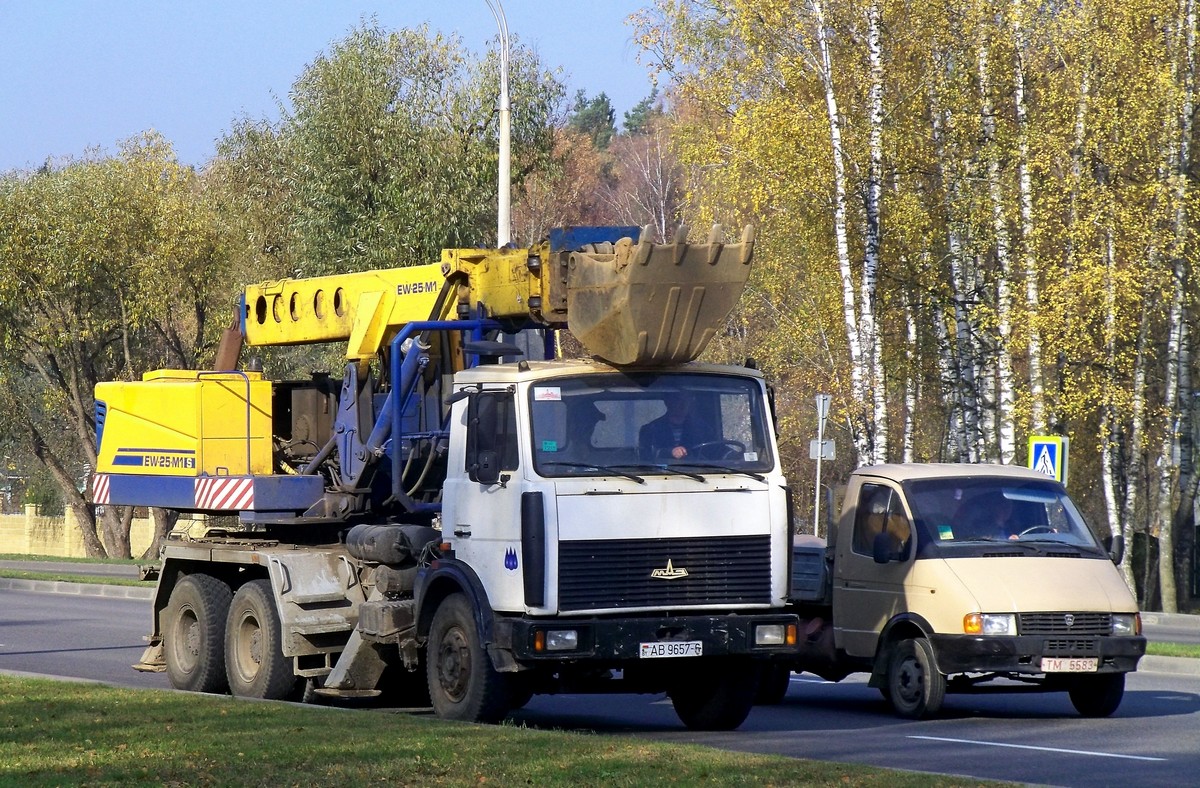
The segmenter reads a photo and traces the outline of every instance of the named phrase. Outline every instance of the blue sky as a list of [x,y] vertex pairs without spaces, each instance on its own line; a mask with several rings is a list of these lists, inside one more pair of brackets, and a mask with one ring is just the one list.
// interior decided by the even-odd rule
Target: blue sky
[[[496,24],[485,0],[396,0],[379,4],[335,0],[0,0],[0,172],[40,166],[47,158],[82,155],[90,146],[113,152],[120,140],[154,128],[172,142],[182,162],[200,166],[212,156],[215,142],[238,116],[276,117],[276,99],[283,100],[305,65],[364,18],[373,16],[386,28],[414,27],[426,21],[436,30],[459,34],[468,48],[481,53],[496,34]],[[502,0],[510,32],[537,50],[546,66],[561,67],[570,96],[580,87],[590,95],[607,92],[621,122],[622,114],[651,91],[647,68],[637,62],[638,49],[625,19],[651,0]]]

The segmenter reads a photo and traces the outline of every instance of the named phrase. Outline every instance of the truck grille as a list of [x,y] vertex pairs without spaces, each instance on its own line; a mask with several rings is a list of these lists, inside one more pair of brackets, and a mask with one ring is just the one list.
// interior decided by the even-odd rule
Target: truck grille
[[737,537],[568,541],[559,543],[559,609],[564,611],[609,608],[658,607],[668,608],[701,605],[727,605],[770,602],[771,584],[770,559],[770,536]]
[[1042,613],[1019,613],[1019,632],[1023,635],[1061,635],[1070,636],[1107,635],[1111,634],[1111,613],[1083,612],[1070,613],[1065,612],[1046,612]]

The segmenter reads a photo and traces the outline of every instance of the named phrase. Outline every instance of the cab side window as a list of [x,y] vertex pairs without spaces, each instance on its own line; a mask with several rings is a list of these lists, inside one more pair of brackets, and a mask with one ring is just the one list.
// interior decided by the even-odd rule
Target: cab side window
[[852,541],[852,552],[866,556],[872,556],[876,539],[883,533],[888,536],[888,553],[906,557],[911,540],[912,529],[899,497],[891,488],[882,485],[864,484],[860,492]]

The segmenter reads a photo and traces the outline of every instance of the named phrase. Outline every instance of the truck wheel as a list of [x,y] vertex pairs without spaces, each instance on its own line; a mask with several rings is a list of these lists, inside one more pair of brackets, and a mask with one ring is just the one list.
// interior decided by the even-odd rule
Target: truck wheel
[[410,671],[400,664],[398,655],[391,660],[379,680],[378,685],[387,704],[407,708],[429,708],[431,704],[426,660],[423,651],[419,657],[417,668]]
[[509,698],[508,703],[510,710],[515,711],[524,708],[532,699],[535,693],[531,684],[527,681],[513,682],[509,687]]
[[284,699],[291,695],[297,683],[290,660],[283,655],[282,648],[281,625],[268,579],[255,579],[243,584],[233,596],[225,632],[225,659],[230,689],[235,696],[263,699]]
[[778,705],[785,698],[790,686],[791,672],[790,666],[786,664],[765,663],[762,669],[759,686],[755,700],[755,705]]
[[228,689],[223,651],[222,635],[232,595],[229,585],[207,574],[191,574],[181,578],[172,591],[163,616],[163,640],[166,671],[172,687],[193,692],[222,693]]
[[1108,717],[1116,711],[1122,701],[1125,684],[1125,673],[1120,673],[1075,677],[1068,690],[1070,699],[1074,707],[1082,716],[1094,718]]
[[508,712],[508,694],[504,677],[495,670],[480,640],[470,603],[463,594],[453,594],[444,599],[434,615],[427,643],[428,681],[432,705],[438,717],[450,720],[491,723],[500,721]]
[[678,717],[689,729],[711,731],[734,730],[744,722],[753,707],[758,690],[759,670],[754,664],[747,660],[721,664],[717,669],[704,672],[694,672],[672,688],[669,694]]
[[889,699],[896,714],[904,718],[919,719],[935,715],[941,709],[946,689],[946,678],[937,670],[931,645],[926,638],[915,638],[901,641],[894,646],[888,665],[888,687],[885,696]]

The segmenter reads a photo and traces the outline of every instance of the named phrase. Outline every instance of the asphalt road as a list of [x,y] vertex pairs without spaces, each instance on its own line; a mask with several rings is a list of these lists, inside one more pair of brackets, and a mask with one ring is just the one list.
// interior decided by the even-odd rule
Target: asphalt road
[[[665,741],[696,743],[727,749],[1028,783],[1079,786],[1193,784],[1200,769],[1200,660],[1145,659],[1141,670],[1129,678],[1124,704],[1111,719],[1091,720],[1078,717],[1064,694],[948,695],[945,712],[936,720],[913,722],[894,718],[878,693],[855,676],[835,685],[803,674],[793,676],[789,695],[780,706],[756,708],[740,730],[730,733],[695,733],[682,728],[668,700],[661,696],[539,696],[511,717],[514,723],[540,728],[586,731]],[[0,671],[90,679],[129,687],[168,688],[164,674],[141,674],[128,667],[140,657],[149,623],[148,587],[136,588],[142,599],[70,594],[15,589],[12,581],[0,581]],[[108,594],[122,593],[108,586],[75,587]],[[1153,626],[1183,626],[1191,622],[1167,621]]]
[[140,656],[146,645],[143,639],[150,627],[150,609],[148,600],[112,597],[8,590],[0,590],[0,670],[95,680],[120,686],[169,689],[165,674],[146,674],[135,671],[130,667]]
[[1200,720],[1200,678],[1140,672],[1130,678],[1124,703],[1113,718],[1094,720],[1079,718],[1064,695],[1048,694],[949,696],[943,713],[935,720],[915,722],[894,718],[878,693],[856,677],[834,685],[804,674],[793,676],[791,690],[781,706],[756,708],[745,724],[735,733],[696,733],[681,729],[666,699],[623,696],[620,702],[584,697],[536,698],[512,719],[531,727],[611,733],[727,749],[1023,783],[1074,786],[1176,786],[1193,784],[1200,765],[1198,724]]

